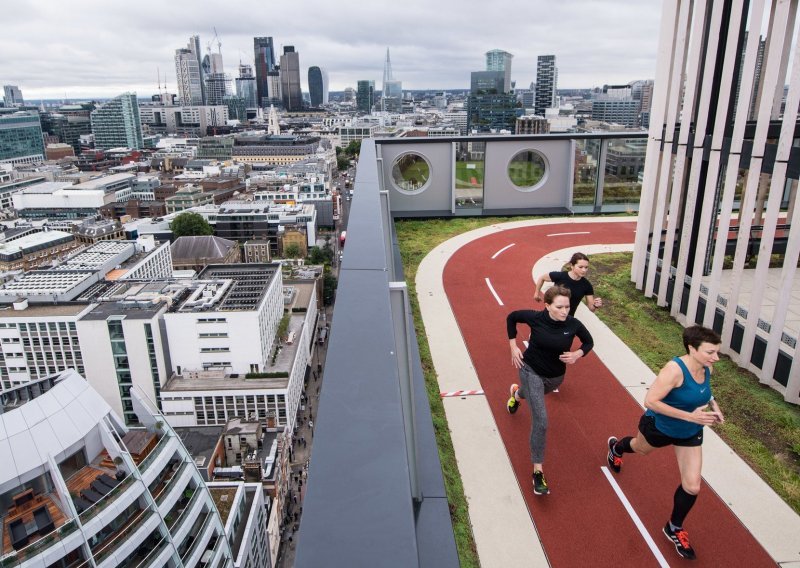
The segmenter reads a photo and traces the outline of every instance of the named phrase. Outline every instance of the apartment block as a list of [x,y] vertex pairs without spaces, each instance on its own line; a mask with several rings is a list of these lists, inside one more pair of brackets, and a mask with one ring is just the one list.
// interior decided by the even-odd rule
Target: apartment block
[[137,394],[133,396],[141,428],[127,428],[100,395],[76,372],[69,370],[0,394],[0,441],[4,454],[15,458],[0,460],[0,517],[2,521],[2,565],[132,567],[168,566],[207,567],[233,567],[232,551],[214,501],[190,455],[154,407]]

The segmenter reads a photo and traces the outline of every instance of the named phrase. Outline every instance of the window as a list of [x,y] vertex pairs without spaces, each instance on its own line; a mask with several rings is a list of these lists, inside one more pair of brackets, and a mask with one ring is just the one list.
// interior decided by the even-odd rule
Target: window
[[392,180],[396,188],[404,192],[415,193],[423,190],[427,184],[431,176],[431,172],[430,165],[424,157],[416,153],[411,152],[400,155],[395,161],[392,168]]
[[544,158],[540,153],[533,150],[523,150],[514,155],[509,163],[507,172],[510,180],[519,190],[531,190],[535,189],[542,183],[545,178],[546,170],[546,162]]

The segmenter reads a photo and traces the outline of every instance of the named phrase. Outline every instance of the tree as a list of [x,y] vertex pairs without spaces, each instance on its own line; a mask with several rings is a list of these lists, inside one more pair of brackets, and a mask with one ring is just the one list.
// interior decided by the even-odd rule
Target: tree
[[328,266],[326,266],[324,270],[323,279],[323,305],[332,305],[334,300],[335,290],[338,282],[336,277],[332,275]]
[[361,140],[352,140],[344,150],[345,154],[352,157],[360,153]]
[[349,161],[348,157],[343,154],[339,154],[337,157],[337,170],[342,171],[347,170],[349,166]]
[[284,252],[284,257],[294,259],[301,257],[302,251],[297,243],[290,243],[285,247]]
[[197,213],[191,212],[184,212],[176,216],[170,224],[170,227],[175,237],[188,236],[213,235],[213,229],[203,216]]
[[332,261],[333,253],[331,246],[327,245],[322,248],[316,246],[309,248],[308,263],[314,265],[319,265],[328,264]]

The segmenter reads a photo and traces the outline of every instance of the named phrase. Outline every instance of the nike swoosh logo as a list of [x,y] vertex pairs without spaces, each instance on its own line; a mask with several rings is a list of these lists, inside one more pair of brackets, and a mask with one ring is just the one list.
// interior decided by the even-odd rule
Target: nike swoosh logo
[[564,335],[567,335],[571,332],[563,332]]

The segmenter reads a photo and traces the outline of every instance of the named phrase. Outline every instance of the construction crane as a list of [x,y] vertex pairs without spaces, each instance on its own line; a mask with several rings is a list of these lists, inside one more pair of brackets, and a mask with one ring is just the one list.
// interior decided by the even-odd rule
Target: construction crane
[[214,33],[214,38],[216,39],[218,47],[218,51],[221,55],[221,41],[219,37],[215,26],[213,27]]

